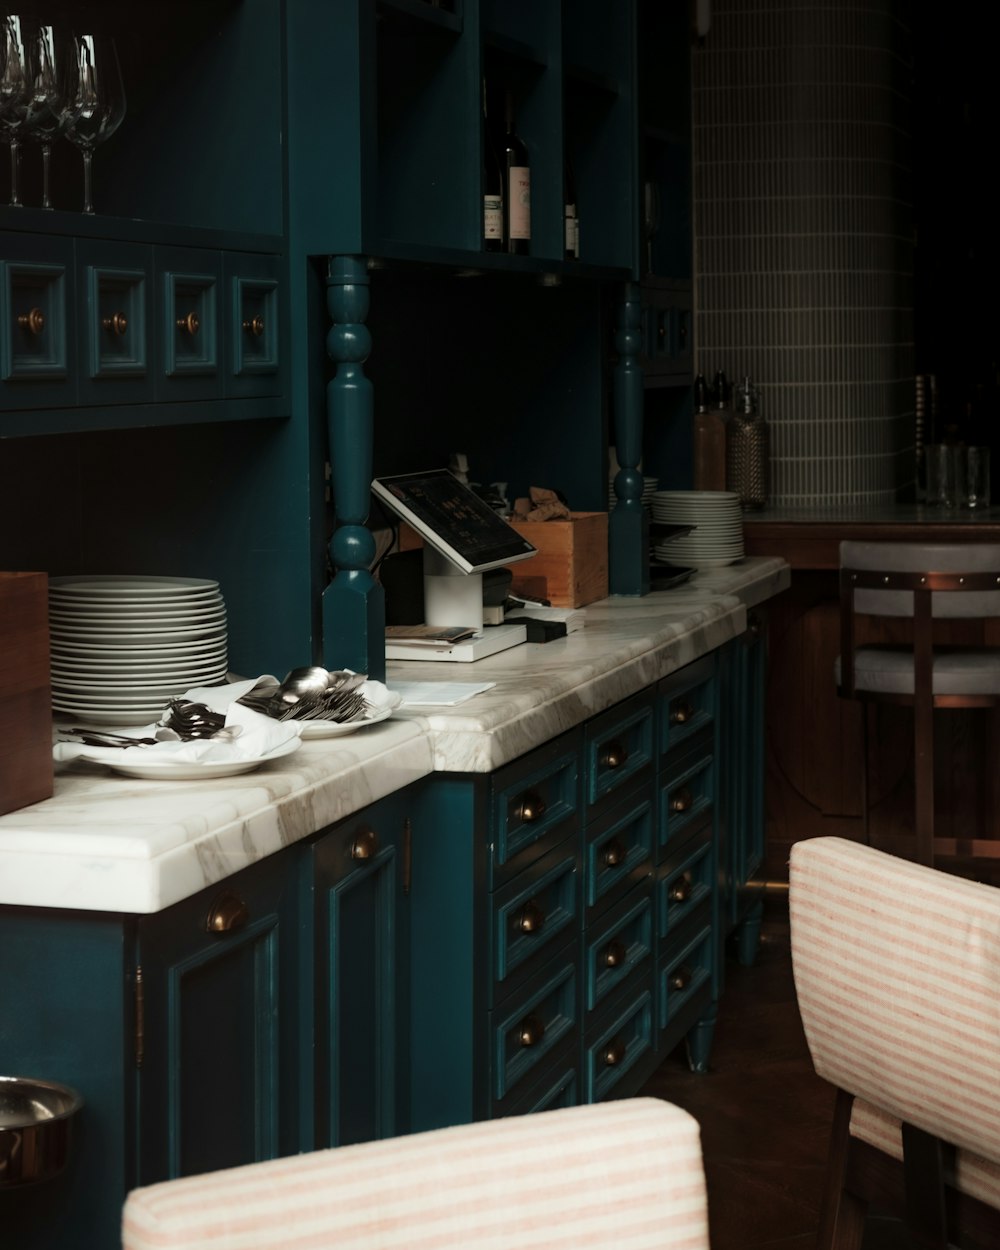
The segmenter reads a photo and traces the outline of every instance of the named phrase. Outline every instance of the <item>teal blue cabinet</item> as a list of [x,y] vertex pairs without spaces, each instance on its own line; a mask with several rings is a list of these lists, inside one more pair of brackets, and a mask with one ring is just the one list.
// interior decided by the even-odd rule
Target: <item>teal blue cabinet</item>
[[327,1147],[397,1135],[408,1128],[408,971],[409,949],[408,902],[412,820],[410,795],[405,792],[384,800],[324,832],[309,844],[311,908],[310,922],[315,928],[315,960],[313,1008],[315,1015],[315,1097],[314,1146]]
[[406,1131],[408,1124],[408,975],[407,870],[412,791],[404,790],[154,915],[128,916],[0,907],[0,1001],[16,1007],[0,1013],[0,1072],[61,1081],[78,1089],[85,1099],[69,1165],[59,1178],[0,1194],[4,1238],[19,1250],[85,1250],[118,1244],[121,1204],[131,1186]]

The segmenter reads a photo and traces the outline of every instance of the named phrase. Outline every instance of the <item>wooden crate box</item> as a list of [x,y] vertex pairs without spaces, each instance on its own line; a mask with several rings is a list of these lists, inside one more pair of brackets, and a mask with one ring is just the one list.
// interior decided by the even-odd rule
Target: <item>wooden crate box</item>
[[53,795],[52,721],[48,621],[48,579],[45,573],[19,572],[0,572],[0,813],[11,812]]
[[604,512],[575,512],[569,519],[540,522],[513,521],[513,527],[538,550],[538,555],[511,566],[513,595],[548,599],[554,607],[580,607],[608,596],[608,514]]

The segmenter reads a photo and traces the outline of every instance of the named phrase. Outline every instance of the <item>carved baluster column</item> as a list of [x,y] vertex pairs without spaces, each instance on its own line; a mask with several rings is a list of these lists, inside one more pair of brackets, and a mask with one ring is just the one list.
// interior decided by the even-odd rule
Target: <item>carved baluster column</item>
[[636,283],[627,283],[624,290],[624,298],[619,310],[616,337],[618,360],[614,375],[614,419],[617,457],[620,468],[613,482],[617,500],[609,521],[609,588],[613,595],[643,595],[649,592],[649,534],[648,519],[642,505],[643,476],[638,467],[642,455],[644,394],[642,373],[639,361],[641,346],[641,309],[639,289]]
[[362,367],[370,354],[371,338],[365,322],[369,307],[369,280],[365,260],[357,256],[330,257],[327,275],[327,306],[332,324],[327,337],[327,351],[337,370],[327,387],[328,442],[336,525],[329,548],[336,576],[323,593],[323,659],[327,668],[350,668],[382,681],[385,676],[385,617],[383,592],[368,570],[375,556],[375,541],[365,524],[369,511],[373,453],[373,388]]

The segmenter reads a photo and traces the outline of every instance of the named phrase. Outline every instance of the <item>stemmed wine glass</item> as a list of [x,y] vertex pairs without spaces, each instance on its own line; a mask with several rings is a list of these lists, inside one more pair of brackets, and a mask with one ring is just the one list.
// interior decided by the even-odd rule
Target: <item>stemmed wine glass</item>
[[19,178],[21,133],[25,123],[27,104],[30,92],[25,64],[25,56],[20,17],[8,14],[0,17],[0,129],[5,133],[10,151],[11,175],[10,206],[20,206]]
[[124,118],[126,106],[123,82],[115,44],[111,38],[90,34],[78,35],[72,40],[67,65],[66,111],[67,116],[66,137],[81,149],[84,165],[84,213],[94,213],[92,195],[92,161],[95,148],[115,132]]
[[25,136],[41,146],[43,179],[41,208],[52,209],[50,193],[50,160],[52,143],[65,129],[69,120],[64,93],[64,75],[60,76],[57,64],[56,34],[52,26],[41,24],[29,33],[25,43],[27,75],[30,92],[26,111]]

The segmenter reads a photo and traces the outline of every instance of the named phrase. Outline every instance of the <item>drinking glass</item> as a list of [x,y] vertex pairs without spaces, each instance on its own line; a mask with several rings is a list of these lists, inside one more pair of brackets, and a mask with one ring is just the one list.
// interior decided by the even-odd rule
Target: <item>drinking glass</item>
[[66,112],[67,116],[66,137],[81,150],[84,164],[84,213],[94,213],[92,190],[92,161],[95,148],[115,132],[124,118],[126,106],[124,89],[117,52],[113,39],[93,34],[75,36],[72,42],[67,68]]
[[6,137],[10,151],[11,179],[10,206],[21,206],[19,186],[20,144],[25,121],[29,90],[25,64],[24,44],[20,16],[7,14],[0,17],[0,129]]
[[[26,138],[40,145],[42,154],[42,209],[51,209],[50,184],[50,160],[52,143],[65,129],[69,120],[66,105],[62,40],[52,26],[43,24],[30,31],[25,40],[26,66],[30,92],[26,110],[25,127]],[[59,57],[57,62],[57,41]]]

